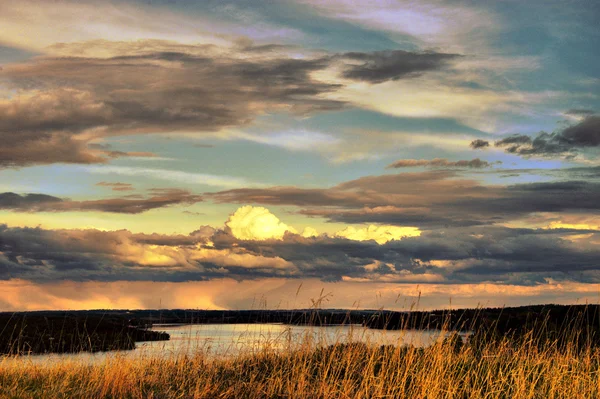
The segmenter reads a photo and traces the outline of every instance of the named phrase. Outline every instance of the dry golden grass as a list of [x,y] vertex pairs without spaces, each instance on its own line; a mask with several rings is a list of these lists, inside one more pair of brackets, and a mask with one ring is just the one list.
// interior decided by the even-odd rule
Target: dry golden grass
[[94,365],[70,362],[37,365],[8,358],[0,363],[0,398],[303,398],[511,398],[600,398],[599,351],[595,349],[548,345],[545,349],[526,340],[518,344],[503,340],[486,343],[477,347],[470,345],[458,346],[447,340],[424,349],[414,348],[341,343],[321,348],[309,343],[283,352],[267,349],[259,353],[242,355],[225,359],[209,359],[200,354],[170,358],[145,358],[134,360],[116,356]]

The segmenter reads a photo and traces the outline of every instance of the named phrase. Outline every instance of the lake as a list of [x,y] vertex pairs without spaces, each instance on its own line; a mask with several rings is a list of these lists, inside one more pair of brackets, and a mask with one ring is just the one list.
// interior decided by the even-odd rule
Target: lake
[[[299,326],[280,324],[199,324],[165,325],[156,324],[151,329],[170,333],[170,341],[137,342],[135,350],[91,353],[32,355],[9,359],[10,361],[40,363],[50,363],[67,360],[90,363],[100,363],[110,357],[128,358],[161,357],[176,357],[182,355],[192,355],[200,351],[210,358],[222,358],[261,351],[265,349],[279,351],[297,348],[303,345],[328,345],[347,342],[361,342],[374,345],[413,345],[419,347],[429,346],[441,338],[441,332],[437,330],[404,330],[398,331],[369,329],[360,325],[310,326]],[[461,333],[463,340],[467,333]]]

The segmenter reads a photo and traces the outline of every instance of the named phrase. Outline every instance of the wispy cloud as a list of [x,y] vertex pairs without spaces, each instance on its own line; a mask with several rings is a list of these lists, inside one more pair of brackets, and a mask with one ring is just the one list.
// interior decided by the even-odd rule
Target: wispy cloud
[[408,168],[422,166],[436,168],[473,168],[478,169],[491,167],[493,165],[486,161],[482,161],[481,159],[477,158],[470,160],[449,161],[449,160],[441,158],[436,158],[431,160],[419,159],[405,159],[399,160],[387,166],[388,169],[393,168]]
[[82,169],[90,173],[96,174],[141,177],[145,177],[153,179],[180,182],[178,183],[204,185],[223,188],[258,187],[265,187],[266,185],[262,183],[254,182],[244,178],[223,175],[219,175],[196,173],[174,170],[136,167],[116,166],[86,166]]

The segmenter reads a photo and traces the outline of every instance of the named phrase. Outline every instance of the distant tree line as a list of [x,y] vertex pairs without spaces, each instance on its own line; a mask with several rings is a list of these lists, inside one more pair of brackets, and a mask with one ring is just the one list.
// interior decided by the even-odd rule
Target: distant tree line
[[600,305],[538,305],[518,307],[399,312],[382,310],[309,309],[291,310],[193,310],[189,309],[141,310],[46,311],[32,312],[0,313],[0,353],[38,353],[116,350],[121,349],[133,349],[138,341],[169,340],[169,334],[153,331],[148,328],[157,324],[213,324],[274,323],[317,326],[358,324],[372,329],[445,330],[471,333],[469,340],[472,345],[509,339],[515,341],[527,341],[533,344],[578,347],[594,347],[600,345]]

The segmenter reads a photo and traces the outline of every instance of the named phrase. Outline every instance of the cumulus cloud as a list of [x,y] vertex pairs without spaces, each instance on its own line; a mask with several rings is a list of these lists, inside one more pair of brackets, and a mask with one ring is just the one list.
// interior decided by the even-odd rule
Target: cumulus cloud
[[282,239],[286,232],[296,233],[296,230],[282,222],[273,214],[267,209],[263,207],[254,207],[249,205],[238,208],[229,218],[226,223],[227,228],[231,231],[232,235],[237,238],[243,240],[257,240]]
[[240,239],[228,228],[221,230],[205,227],[188,235],[134,234],[128,231],[62,230],[10,227],[3,224],[0,228],[0,279],[21,279],[40,282],[50,282],[62,280],[87,281],[157,281],[174,282],[228,278],[246,280],[282,277],[296,279],[319,279],[323,281],[346,281],[412,283],[444,282],[450,284],[502,281],[507,284],[526,285],[538,284],[549,278],[591,283],[600,281],[597,265],[600,232],[560,227],[549,229],[521,229],[492,226],[457,228],[443,228],[432,231],[400,230],[387,226],[347,229],[335,237],[324,235],[309,238],[287,232],[279,239]]
[[115,231],[81,230],[46,230],[39,228],[11,228],[0,224],[0,279],[22,278],[33,281],[47,281],[64,280],[89,281],[141,280],[172,281],[204,280],[228,276],[235,278],[255,278],[267,276],[291,276],[296,272],[293,264],[278,256],[265,256],[240,248],[214,248],[205,232],[194,232],[187,236],[152,235],[134,234],[126,230]]
[[470,160],[449,161],[449,160],[441,158],[437,158],[430,160],[407,159],[399,160],[387,166],[387,168],[404,168],[422,166],[438,168],[471,168],[478,169],[491,167],[492,164],[477,158]]
[[319,234],[316,229],[312,228],[313,227],[307,226],[303,231],[301,235],[306,238],[315,237],[319,236]]
[[419,283],[443,282],[456,283],[502,281],[508,284],[527,285],[538,284],[546,279],[600,282],[597,264],[600,233],[574,225],[569,227],[556,225],[552,228],[530,229],[492,226],[440,228],[428,231],[387,225],[358,227],[351,226],[332,236],[295,233],[266,209],[258,207],[242,207],[230,217],[224,230],[204,226],[188,235],[134,234],[126,230],[115,231],[81,230],[53,230],[0,226],[0,279],[23,279],[40,282],[49,282],[67,279],[78,281],[167,281],[174,282],[228,278],[243,280],[282,277],[297,279],[312,278],[328,281]]
[[399,240],[406,237],[410,237],[419,236],[421,233],[419,229],[415,227],[404,227],[385,225],[370,225],[362,228],[359,228],[349,226],[343,230],[336,232],[334,236],[359,241],[367,241],[372,240],[380,244],[384,244],[392,240]]

